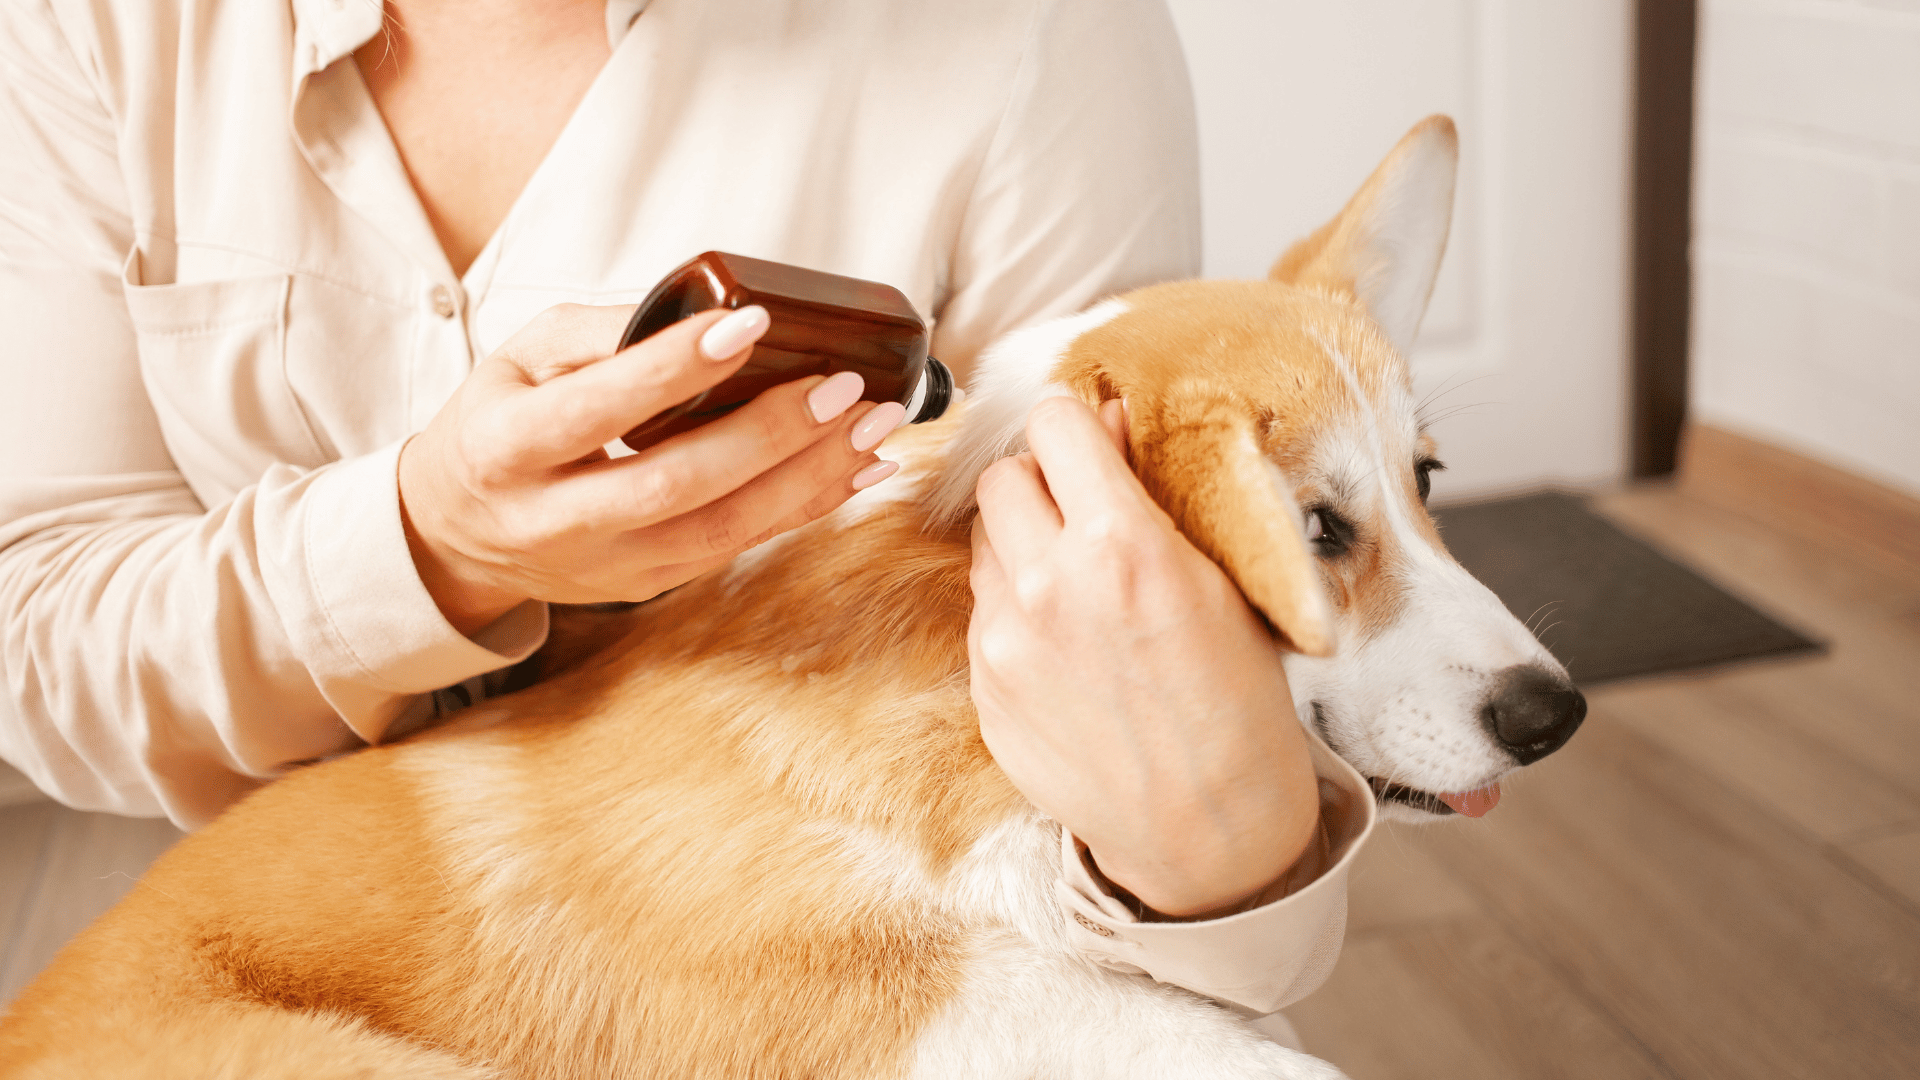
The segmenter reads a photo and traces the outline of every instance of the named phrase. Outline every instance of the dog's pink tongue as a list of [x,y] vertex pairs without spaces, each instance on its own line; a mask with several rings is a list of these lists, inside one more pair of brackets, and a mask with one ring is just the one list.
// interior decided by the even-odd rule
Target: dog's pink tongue
[[1463,793],[1439,793],[1438,798],[1456,812],[1466,817],[1475,818],[1481,817],[1494,808],[1500,800],[1501,790],[1497,783],[1480,789]]

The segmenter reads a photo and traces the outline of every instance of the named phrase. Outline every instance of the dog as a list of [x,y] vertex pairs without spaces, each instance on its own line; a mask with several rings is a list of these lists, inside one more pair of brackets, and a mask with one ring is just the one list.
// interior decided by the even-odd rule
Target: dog
[[544,655],[550,677],[422,735],[299,770],[257,792],[161,858],[123,902],[67,947],[0,1024],[0,1077],[330,1078],[793,1077],[1337,1077],[1334,1067],[1261,1038],[1235,1014],[1182,990],[1094,967],[1075,950],[1055,889],[1060,833],[1007,782],[980,740],[967,677],[970,492],[983,469],[1020,446],[1025,415],[1047,394],[1126,399],[1134,470],[1188,538],[1226,570],[1273,630],[1296,700],[1274,702],[1276,723],[1290,712],[1369,780],[1384,815],[1413,821],[1488,809],[1504,775],[1563,744],[1585,709],[1562,669],[1511,614],[1448,556],[1424,505],[1436,449],[1419,425],[1402,354],[1418,326],[1446,241],[1457,152],[1452,122],[1435,116],[1409,132],[1336,219],[1286,252],[1266,282],[1187,282],[1150,287],[1004,339],[984,359],[963,415],[894,436],[904,476],[680,589],[556,639]]

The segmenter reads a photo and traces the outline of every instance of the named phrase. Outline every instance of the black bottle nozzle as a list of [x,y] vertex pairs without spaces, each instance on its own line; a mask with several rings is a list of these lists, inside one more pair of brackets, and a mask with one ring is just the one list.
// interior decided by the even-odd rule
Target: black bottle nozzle
[[954,398],[955,380],[949,368],[934,357],[927,356],[922,378],[913,396],[907,403],[907,423],[916,424],[937,419],[947,411]]

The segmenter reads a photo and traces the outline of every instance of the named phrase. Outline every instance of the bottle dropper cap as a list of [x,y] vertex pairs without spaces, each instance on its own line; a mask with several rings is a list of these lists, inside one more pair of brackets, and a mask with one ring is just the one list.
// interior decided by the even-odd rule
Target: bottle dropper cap
[[907,423],[916,424],[937,419],[945,413],[955,397],[955,380],[949,368],[935,358],[927,356],[922,376],[906,405]]

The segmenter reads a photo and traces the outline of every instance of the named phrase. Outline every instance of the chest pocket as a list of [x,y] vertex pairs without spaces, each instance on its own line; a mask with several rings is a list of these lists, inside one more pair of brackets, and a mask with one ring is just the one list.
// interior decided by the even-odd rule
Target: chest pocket
[[286,369],[287,315],[292,275],[274,274],[215,281],[151,284],[144,280],[141,252],[135,249],[123,270],[123,286],[138,345],[141,374],[174,462],[203,505],[211,508],[225,503],[278,462],[311,469],[329,460],[288,380]]

